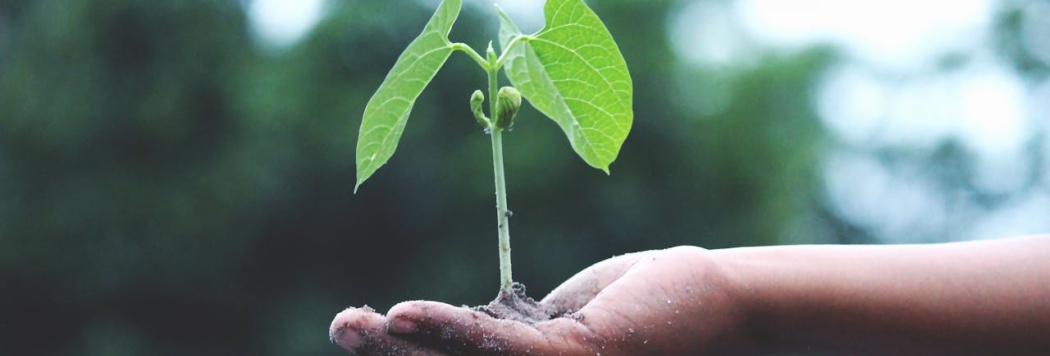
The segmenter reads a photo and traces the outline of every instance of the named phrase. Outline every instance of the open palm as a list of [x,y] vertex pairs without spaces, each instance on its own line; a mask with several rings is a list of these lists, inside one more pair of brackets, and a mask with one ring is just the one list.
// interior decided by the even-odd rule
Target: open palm
[[424,301],[403,302],[391,308],[385,317],[369,309],[351,308],[337,315],[330,331],[331,339],[353,353],[365,355],[435,355],[458,354],[540,355],[695,354],[719,353],[738,348],[745,343],[740,326],[742,311],[732,303],[731,282],[708,251],[695,247],[679,247],[669,249],[634,253],[607,259],[583,270],[559,286],[540,302],[541,306],[562,317],[532,324],[492,318],[487,314],[438,302]]

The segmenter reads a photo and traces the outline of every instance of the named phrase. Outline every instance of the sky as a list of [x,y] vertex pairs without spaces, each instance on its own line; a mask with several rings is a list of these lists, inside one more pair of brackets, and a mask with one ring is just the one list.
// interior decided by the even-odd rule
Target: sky
[[[857,154],[883,148],[930,150],[945,139],[955,139],[977,158],[976,186],[984,191],[1008,195],[1023,190],[1029,166],[1023,163],[1037,127],[1050,125],[1050,80],[1034,83],[1018,76],[994,51],[994,17],[1007,0],[855,0],[739,0],[731,1],[684,1],[669,13],[668,37],[682,60],[693,65],[745,69],[760,51],[797,51],[815,45],[833,45],[844,53],[844,58],[820,77],[813,105],[841,147],[828,153],[823,165],[826,194],[844,217],[880,232],[887,242],[907,242],[908,232],[940,228],[948,219],[973,221],[952,239],[965,240],[1050,231],[1050,194],[1045,191],[1021,195],[991,212],[969,207],[945,207],[929,179],[877,163],[871,155]],[[279,49],[295,44],[324,16],[325,0],[251,0],[248,13],[256,35],[264,47]],[[1023,6],[1026,14],[1022,29],[1024,43],[1038,60],[1050,63],[1050,3],[1036,0],[1013,0]],[[543,0],[497,0],[499,4],[526,33],[541,28]],[[948,71],[943,64],[961,56],[967,59]],[[466,6],[488,6],[489,0],[465,0]]]
[[[790,51],[823,44],[834,45],[845,57],[822,76],[813,103],[824,122],[842,146],[828,153],[824,163],[825,192],[844,218],[871,229],[886,242],[912,242],[913,236],[950,236],[956,240],[979,239],[1050,231],[1050,195],[1046,191],[1024,192],[1031,165],[1027,162],[1037,126],[1050,123],[1050,81],[1031,83],[1017,74],[995,51],[994,21],[1005,2],[989,0],[916,1],[904,0],[858,1],[809,0],[739,0],[731,2],[686,2],[671,21],[669,32],[681,57],[699,65],[746,66],[757,48]],[[975,155],[977,164],[974,185],[983,192],[1011,197],[996,209],[982,210],[973,202],[944,195],[931,177],[923,177],[921,167],[888,167],[866,152],[888,148],[931,153],[944,139],[954,139]],[[1024,9],[1023,40],[1036,57],[1050,64],[1050,7],[1047,2],[1021,1]],[[944,63],[956,58],[967,58],[954,68],[944,71]],[[965,220],[966,226],[948,226]]]
[[248,14],[252,29],[255,35],[264,46],[279,49],[292,45],[306,35],[324,15],[325,0],[251,0],[248,7]]

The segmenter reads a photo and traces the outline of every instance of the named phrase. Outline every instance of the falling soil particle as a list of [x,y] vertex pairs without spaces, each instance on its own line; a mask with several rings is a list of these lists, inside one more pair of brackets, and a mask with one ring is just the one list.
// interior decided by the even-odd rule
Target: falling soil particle
[[526,289],[524,285],[515,281],[512,285],[512,293],[507,293],[500,291],[496,298],[487,305],[472,307],[473,310],[482,312],[496,318],[516,321],[525,323],[530,325],[539,322],[550,320],[553,316],[553,311],[547,309],[541,306],[533,299],[526,295]]

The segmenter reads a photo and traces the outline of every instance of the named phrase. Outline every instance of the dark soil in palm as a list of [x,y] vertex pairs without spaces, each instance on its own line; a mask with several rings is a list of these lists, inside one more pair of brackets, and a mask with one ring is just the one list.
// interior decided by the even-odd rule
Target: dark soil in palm
[[553,311],[547,310],[541,306],[533,299],[527,296],[525,290],[525,286],[515,281],[512,285],[513,293],[509,294],[500,291],[495,300],[486,305],[474,307],[471,309],[485,313],[495,318],[511,320],[532,324],[538,322],[551,320]]

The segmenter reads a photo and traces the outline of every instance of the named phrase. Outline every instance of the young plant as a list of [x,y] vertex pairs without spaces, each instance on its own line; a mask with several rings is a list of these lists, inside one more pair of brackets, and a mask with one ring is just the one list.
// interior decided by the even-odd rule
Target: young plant
[[[500,24],[499,41],[502,51],[498,56],[490,41],[483,57],[466,44],[450,42],[448,35],[461,10],[461,0],[443,0],[421,34],[408,45],[366,106],[357,144],[357,179],[355,191],[381,166],[387,162],[395,151],[415,101],[453,52],[465,52],[488,74],[489,118],[483,112],[484,95],[479,89],[470,97],[469,106],[475,117],[491,138],[496,193],[501,285],[500,296],[512,295],[509,225],[510,212],[507,205],[502,146],[502,132],[511,125],[523,98],[561,127],[574,150],[586,163],[609,174],[609,164],[615,160],[632,124],[632,83],[624,60],[611,35],[596,14],[581,0],[548,0],[544,6],[545,26],[535,34],[524,35],[497,6]],[[501,67],[513,87],[499,88],[498,74]]]

